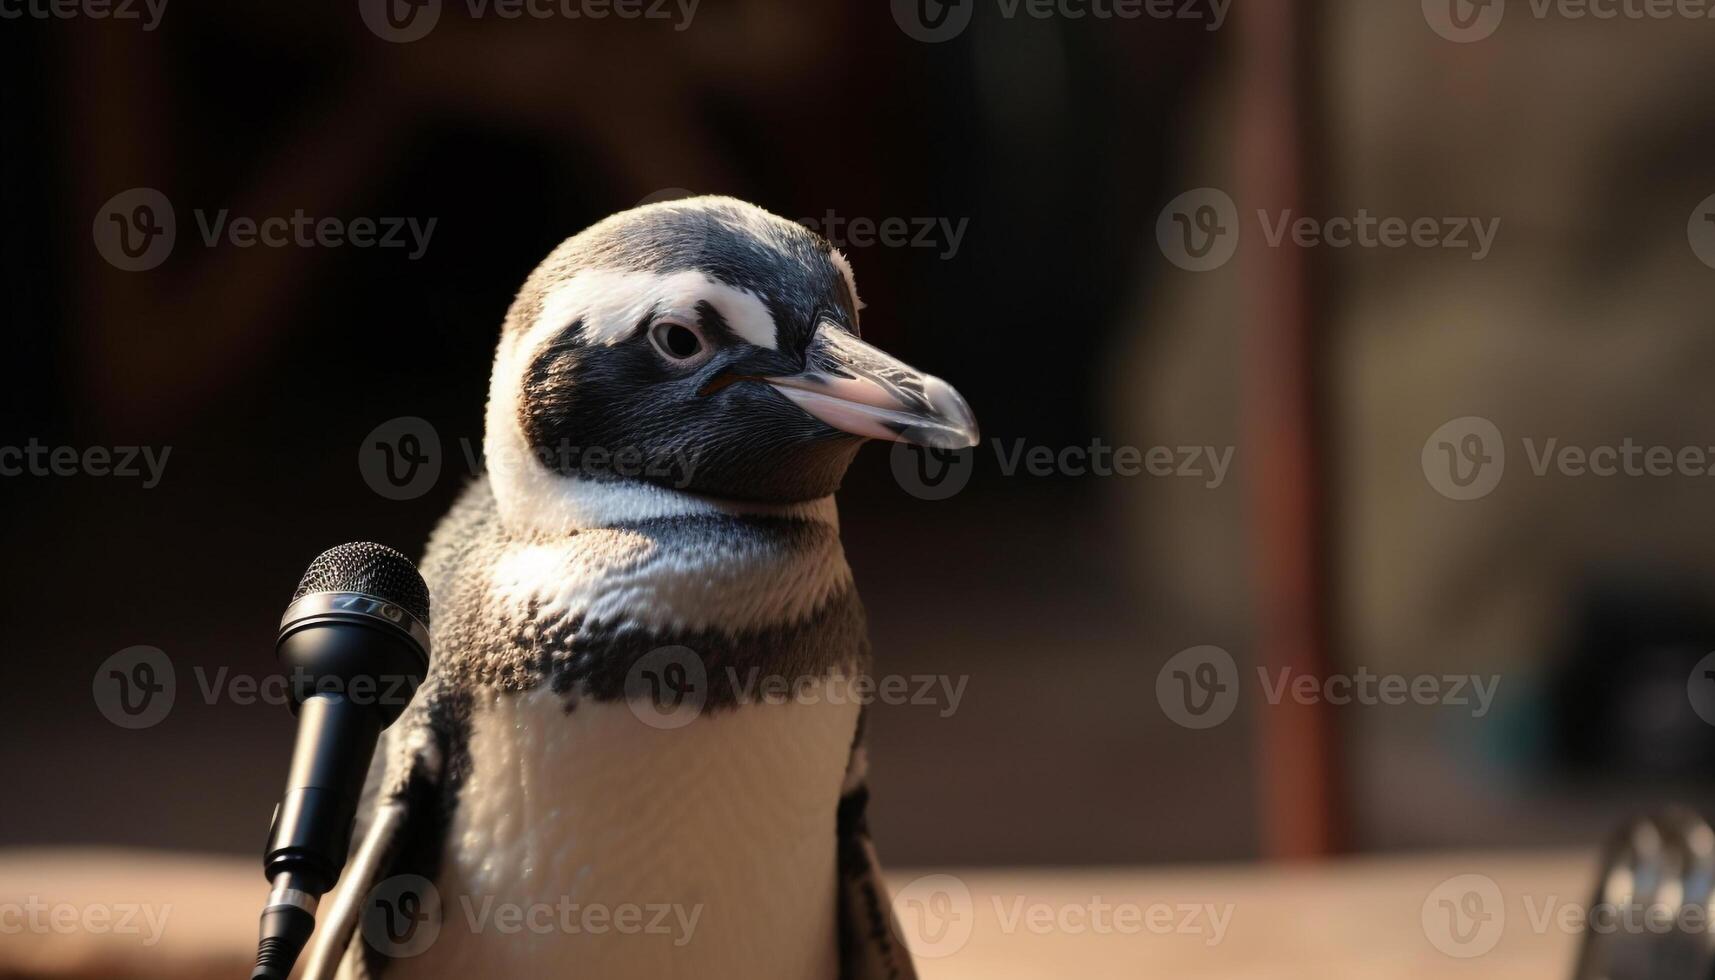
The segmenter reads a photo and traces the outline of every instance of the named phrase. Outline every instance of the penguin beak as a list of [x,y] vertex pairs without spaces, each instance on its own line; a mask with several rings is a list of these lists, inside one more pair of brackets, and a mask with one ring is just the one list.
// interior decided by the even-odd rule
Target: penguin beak
[[834,428],[860,437],[899,441],[936,449],[964,449],[976,446],[980,438],[973,412],[956,390],[941,379],[916,370],[857,338],[845,329],[824,322],[817,330],[807,350],[806,371],[788,376],[761,378],[808,414]]

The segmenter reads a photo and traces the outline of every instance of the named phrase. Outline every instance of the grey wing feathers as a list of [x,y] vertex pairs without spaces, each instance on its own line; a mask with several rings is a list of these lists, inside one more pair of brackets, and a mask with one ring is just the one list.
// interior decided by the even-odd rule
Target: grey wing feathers
[[380,806],[370,824],[369,832],[348,864],[343,882],[326,911],[305,970],[304,980],[333,980],[341,961],[354,944],[363,901],[381,873],[388,865],[400,831],[409,816],[407,801],[399,800]]
[[839,929],[841,980],[916,980],[916,971],[898,928],[867,822],[867,756],[862,742],[865,717],[860,717],[859,729],[850,759],[837,817],[837,836],[839,884]]

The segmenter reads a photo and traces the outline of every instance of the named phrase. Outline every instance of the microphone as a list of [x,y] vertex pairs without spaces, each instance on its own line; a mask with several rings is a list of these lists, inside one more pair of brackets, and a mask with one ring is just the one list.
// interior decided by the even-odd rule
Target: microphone
[[376,543],[358,542],[330,549],[315,559],[305,573],[281,621],[276,656],[289,673],[292,707],[300,722],[285,792],[276,808],[262,862],[272,889],[261,917],[257,962],[251,980],[285,980],[312,933],[317,900],[337,882],[346,860],[357,807],[380,732],[397,719],[421,683],[429,664],[429,591],[414,565],[401,553]]

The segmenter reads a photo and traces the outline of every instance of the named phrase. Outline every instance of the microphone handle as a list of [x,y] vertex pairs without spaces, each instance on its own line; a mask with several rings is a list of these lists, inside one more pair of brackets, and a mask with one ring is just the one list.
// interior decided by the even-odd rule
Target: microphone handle
[[321,693],[305,698],[299,708],[299,726],[284,797],[276,808],[264,857],[265,872],[273,887],[261,917],[258,961],[251,980],[284,980],[313,932],[316,903],[336,883],[346,861],[356,811],[383,721],[373,706],[356,703],[341,694]]

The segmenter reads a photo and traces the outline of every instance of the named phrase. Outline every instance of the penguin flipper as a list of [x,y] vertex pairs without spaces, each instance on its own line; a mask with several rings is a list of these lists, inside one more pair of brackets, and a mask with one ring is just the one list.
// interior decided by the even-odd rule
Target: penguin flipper
[[376,806],[364,838],[349,861],[333,899],[328,905],[313,939],[302,980],[334,980],[336,975],[355,979],[367,975],[360,956],[350,957],[354,962],[349,969],[338,973],[341,961],[353,947],[365,897],[392,862],[404,826],[409,818],[409,805],[405,799],[398,799]]
[[428,746],[421,728],[417,736],[398,753],[390,750],[390,739],[385,734],[365,792],[361,836],[312,937],[301,980],[368,980],[379,975],[386,956],[373,950],[360,935],[368,898],[377,885],[395,875],[416,874],[432,879],[434,870],[423,854],[439,849],[432,841],[441,826],[436,818],[442,755]]
[[839,910],[840,980],[916,980],[917,975],[909,953],[902,940],[867,823],[867,757],[862,742],[863,722],[860,718],[858,735],[849,761],[845,784],[838,808],[836,825],[839,886],[838,906]]

